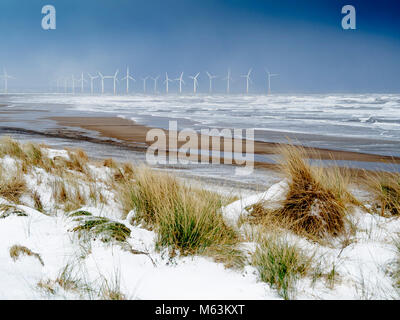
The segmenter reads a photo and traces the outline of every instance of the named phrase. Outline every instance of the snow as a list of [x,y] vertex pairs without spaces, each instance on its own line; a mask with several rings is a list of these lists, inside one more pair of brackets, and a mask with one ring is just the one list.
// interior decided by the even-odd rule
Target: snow
[[[40,198],[48,215],[33,209],[33,201],[29,195],[24,195],[19,205],[0,198],[0,203],[12,206],[26,215],[11,214],[0,219],[0,299],[101,299],[101,291],[105,284],[115,285],[128,299],[280,299],[277,290],[260,281],[257,271],[248,261],[242,270],[229,269],[207,257],[191,256],[170,258],[166,250],[158,251],[155,246],[157,234],[138,225],[130,225],[135,212],[130,211],[125,219],[112,191],[105,182],[111,175],[110,168],[90,165],[91,173],[96,177],[95,181],[108,203],[94,203],[78,209],[90,212],[95,216],[105,217],[124,224],[132,231],[127,243],[137,254],[114,242],[107,243],[97,240],[79,238],[71,229],[74,223],[67,213],[57,206],[53,198],[52,187],[57,177],[37,167],[24,175],[29,190],[34,190]],[[388,274],[388,269],[396,256],[393,238],[400,233],[399,219],[391,219],[369,214],[358,208],[351,214],[351,218],[358,230],[351,244],[342,249],[338,238],[334,246],[318,244],[287,232],[285,239],[301,248],[310,255],[314,254],[314,261],[318,262],[323,272],[328,273],[334,265],[339,278],[332,287],[327,286],[325,279],[317,279],[314,283],[309,275],[296,283],[296,299],[390,299],[399,297],[399,293],[394,286],[392,278]],[[241,216],[248,214],[247,207],[261,201],[267,206],[277,208],[288,192],[288,180],[283,180],[270,187],[267,191],[245,197],[226,206],[222,211],[227,222],[235,226]],[[94,290],[89,293],[81,290],[65,290],[54,282],[68,266],[71,279]],[[10,256],[9,249],[15,245],[25,246],[41,256],[44,267],[35,256],[21,256],[14,261]],[[0,164],[10,175],[17,167],[18,161],[6,156],[0,160]],[[257,243],[247,240],[239,246],[249,257],[255,251]],[[54,294],[39,288],[38,282],[53,281]],[[50,157],[69,156],[61,150],[46,150]],[[89,193],[88,182],[77,181],[83,192]],[[244,233],[251,225],[239,230]]]
[[244,215],[248,215],[248,211],[245,208],[260,202],[266,203],[265,204],[270,207],[274,207],[279,206],[279,202],[285,199],[286,195],[288,191],[288,181],[285,179],[280,182],[275,184],[269,188],[266,192],[260,193],[243,198],[236,201],[223,208],[222,212],[224,217],[228,223],[232,225],[236,225],[240,217]]

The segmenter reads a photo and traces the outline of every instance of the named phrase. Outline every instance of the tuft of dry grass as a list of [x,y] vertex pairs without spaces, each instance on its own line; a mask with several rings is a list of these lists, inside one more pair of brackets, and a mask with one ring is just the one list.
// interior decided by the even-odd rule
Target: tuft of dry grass
[[118,273],[113,276],[111,280],[109,282],[105,277],[104,279],[100,289],[100,298],[103,300],[127,300],[127,298],[125,294],[123,294],[121,290],[120,277],[119,273]]
[[110,158],[103,160],[103,166],[106,167],[113,169],[117,169],[118,168],[118,164],[113,160],[115,159]]
[[376,211],[378,211],[380,215],[385,216],[400,216],[400,173],[380,172],[373,172],[375,173],[366,174],[366,184],[369,189],[373,194],[375,198],[376,203],[374,207]]
[[89,160],[87,155],[84,151],[80,149],[75,149],[77,150],[68,150],[68,155],[69,159],[67,160],[64,159],[64,166],[70,170],[71,170],[82,173],[86,175],[89,175],[89,171],[87,165]]
[[63,207],[66,212],[68,212],[76,210],[87,204],[88,201],[85,196],[79,184],[76,179],[72,176],[62,174],[60,179],[55,179],[52,185],[53,198],[58,205]]
[[21,216],[19,217],[24,217],[28,216],[26,213],[18,209],[17,209],[15,205],[12,205],[0,204],[0,219],[3,219],[8,217],[12,215]]
[[40,255],[39,254],[34,252],[28,248],[24,246],[17,245],[13,245],[9,250],[10,257],[15,261],[22,255],[30,256],[35,257],[44,267],[44,263]]
[[259,222],[276,226],[278,225],[291,230],[298,234],[316,239],[320,239],[328,235],[335,236],[341,234],[345,229],[345,224],[346,210],[348,204],[356,204],[357,200],[347,191],[348,177],[345,171],[338,168],[324,168],[311,166],[306,159],[306,153],[304,149],[300,147],[288,146],[283,146],[280,150],[283,157],[281,168],[289,180],[289,190],[286,198],[283,202],[281,208],[275,209],[268,209],[259,204],[253,207],[252,215],[255,222]]
[[10,137],[5,136],[0,139],[0,157],[3,157],[7,155],[11,157],[19,159],[23,159],[25,156],[25,154],[21,146],[18,142],[14,140]]
[[82,281],[82,280],[79,274],[75,269],[73,264],[68,264],[63,267],[58,274],[55,280],[48,279],[46,280],[42,280],[37,283],[37,287],[47,293],[52,294],[56,294],[59,288],[62,288],[63,290],[73,292],[81,295],[91,293],[92,289],[88,286],[86,282]]
[[50,172],[55,168],[55,164],[54,161],[43,154],[41,146],[36,144],[30,143],[26,143],[23,147],[25,153],[25,157],[23,158],[23,162],[27,168],[28,167],[34,166],[36,167],[43,168],[45,171]]
[[31,192],[32,198],[34,202],[34,206],[36,210],[40,212],[44,212],[43,204],[41,200],[40,196],[36,190],[35,190]]
[[163,207],[166,200],[176,198],[180,191],[180,187],[176,179],[170,175],[156,172],[146,167],[134,168],[133,180],[128,180],[123,183],[120,198],[123,207],[125,212],[128,212],[133,209],[136,211],[135,222],[142,222],[149,227],[155,225],[156,221],[156,215],[158,210]]
[[21,172],[17,172],[9,176],[5,174],[3,169],[0,165],[0,197],[16,203],[18,203],[20,197],[27,191],[27,187],[26,182]]
[[300,277],[304,276],[311,270],[312,258],[307,256],[301,249],[276,236],[272,236],[266,238],[260,239],[258,246],[252,258],[252,264],[257,268],[261,280],[269,284],[273,287],[277,289],[279,295],[286,300],[294,298],[295,290],[295,284]]
[[134,168],[133,179],[126,182],[121,197],[121,201],[126,211],[135,210],[136,214],[133,223],[142,223],[147,227],[156,231],[158,236],[157,241],[158,248],[168,247],[173,256],[176,250],[183,254],[201,253],[222,257],[224,252],[231,252],[231,258],[238,254],[232,248],[238,243],[238,236],[237,232],[225,224],[221,212],[222,201],[220,196],[208,191],[191,188],[180,182],[172,175],[155,171],[145,167]]

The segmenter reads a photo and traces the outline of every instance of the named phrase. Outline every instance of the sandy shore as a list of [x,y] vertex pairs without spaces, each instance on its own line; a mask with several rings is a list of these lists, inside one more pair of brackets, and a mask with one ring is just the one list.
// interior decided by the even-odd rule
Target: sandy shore
[[[138,124],[130,120],[116,117],[52,117],[48,119],[56,121],[60,127],[72,127],[90,130],[96,132],[102,137],[116,139],[129,146],[144,146],[143,151],[154,142],[146,140],[146,134],[152,128]],[[384,156],[354,152],[321,149],[317,149],[320,158],[327,160],[365,161],[366,162],[389,162],[400,163],[400,158],[395,158]],[[257,141],[255,141],[254,148],[254,153],[260,155],[270,155],[277,154],[279,144]],[[208,139],[210,147],[212,145],[210,136],[201,136],[197,142],[200,147]],[[264,167],[271,167],[271,164],[258,161],[254,164]],[[246,150],[244,140],[238,139],[242,144],[244,150]],[[221,147],[221,151],[224,151],[222,137],[220,143]],[[178,142],[178,149],[186,142]],[[311,151],[309,154],[310,158],[316,157]],[[164,130],[168,142],[168,132]],[[305,148],[310,151],[312,149]]]

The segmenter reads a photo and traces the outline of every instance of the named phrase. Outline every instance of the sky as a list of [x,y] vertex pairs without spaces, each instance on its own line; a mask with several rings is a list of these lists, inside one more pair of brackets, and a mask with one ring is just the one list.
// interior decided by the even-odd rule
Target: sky
[[[252,68],[251,93],[263,93],[266,88],[265,68],[280,75],[272,80],[273,91],[279,93],[398,93],[400,89],[400,1],[338,0],[320,1],[310,0],[145,0],[84,0],[0,0],[0,66],[17,79],[9,81],[9,90],[44,90],[57,78],[77,76],[82,72],[113,74],[117,68],[122,74],[129,65],[137,81],[133,90],[140,91],[142,87],[141,77],[169,74],[173,79],[184,71],[185,91],[189,92],[193,88],[189,76],[201,71],[199,91],[204,92],[208,91],[208,80],[205,70],[220,77],[215,80],[215,90],[222,92],[226,85],[222,79],[231,67],[233,77],[232,90],[240,94],[245,88],[245,78],[239,77]],[[343,5],[353,5],[356,10],[356,30],[344,30],[341,25]],[[49,4],[56,8],[56,30],[42,30],[42,7]],[[176,83],[171,86],[171,91],[178,89]],[[121,83],[118,90],[123,91]]]

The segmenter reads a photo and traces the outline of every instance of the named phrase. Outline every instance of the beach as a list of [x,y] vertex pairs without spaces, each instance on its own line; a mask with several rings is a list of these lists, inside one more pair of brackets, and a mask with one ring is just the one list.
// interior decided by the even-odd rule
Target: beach
[[[52,117],[51,120],[55,120],[60,127],[71,127],[84,129],[97,132],[102,137],[115,139],[133,146],[150,146],[152,141],[146,141],[146,135],[149,130],[154,129],[146,126],[140,125],[130,120],[116,117]],[[319,148],[315,148],[318,152],[318,157],[325,160],[339,160],[354,161],[377,162],[384,162],[392,161],[396,163],[400,163],[400,158],[387,156],[345,151],[331,150]],[[280,144],[260,141],[254,141],[254,154],[271,155],[277,154]],[[221,151],[224,151],[224,147],[223,138],[220,138]],[[309,156],[311,158],[316,157],[315,153],[310,151]],[[246,142],[243,140],[239,140],[243,145],[242,149],[245,150],[245,146]],[[179,149],[185,142],[178,142]],[[202,136],[199,140],[203,139],[212,138]],[[209,150],[213,150],[211,141]],[[168,138],[168,133],[165,129],[164,131]],[[197,144],[201,146],[201,141]],[[261,166],[261,162],[256,163]]]

